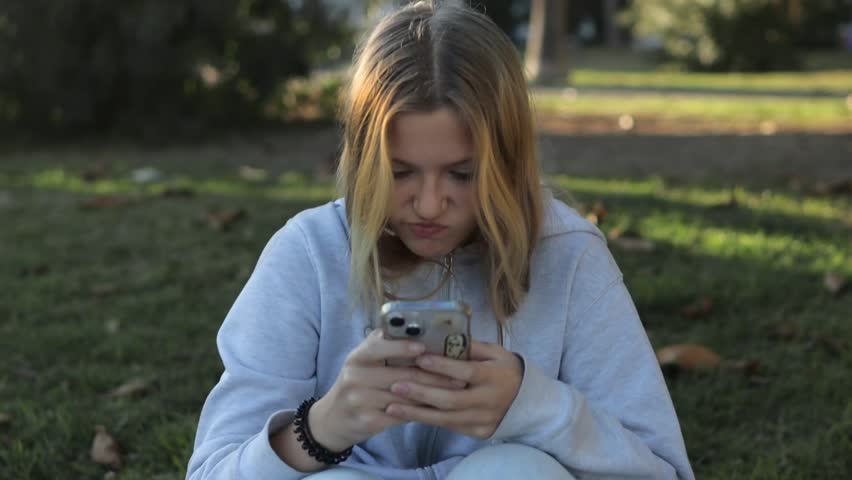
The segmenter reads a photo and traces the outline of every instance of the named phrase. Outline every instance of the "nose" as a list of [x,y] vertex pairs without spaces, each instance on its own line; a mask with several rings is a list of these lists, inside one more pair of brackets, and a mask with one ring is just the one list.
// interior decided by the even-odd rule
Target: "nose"
[[421,219],[428,220],[433,220],[439,217],[443,213],[447,206],[448,200],[441,190],[436,180],[425,179],[422,183],[414,198],[413,204],[415,212]]

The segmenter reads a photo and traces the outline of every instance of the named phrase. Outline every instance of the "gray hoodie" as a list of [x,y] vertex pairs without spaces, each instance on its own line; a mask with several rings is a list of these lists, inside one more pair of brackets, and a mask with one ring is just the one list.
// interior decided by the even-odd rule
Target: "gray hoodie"
[[[409,423],[389,429],[355,446],[346,465],[389,479],[443,479],[463,457],[484,446],[507,442],[526,444],[550,454],[579,479],[694,479],[676,415],[652,348],[618,269],[599,230],[548,192],[543,232],[531,260],[531,288],[504,337],[503,347],[520,355],[524,362],[523,380],[516,398],[491,439],[479,440],[425,424]],[[217,343],[225,370],[203,407],[186,479],[196,480],[233,479],[282,480],[307,477],[280,460],[270,446],[268,436],[289,424],[299,403],[310,396],[322,397],[333,385],[348,353],[364,339],[373,315],[348,308],[349,238],[342,199],[299,213],[274,235],[263,251],[253,273],[228,314],[218,334]],[[453,291],[472,308],[471,336],[478,341],[498,342],[498,329],[488,301],[480,258],[475,245],[455,250]],[[399,288],[403,291],[440,280],[433,266],[423,265]]]

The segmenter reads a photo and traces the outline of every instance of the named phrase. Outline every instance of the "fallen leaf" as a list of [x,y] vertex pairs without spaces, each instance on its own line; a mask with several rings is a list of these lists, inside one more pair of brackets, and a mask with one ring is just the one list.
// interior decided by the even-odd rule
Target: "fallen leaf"
[[129,199],[112,195],[99,195],[101,196],[96,196],[85,199],[80,202],[79,206],[84,209],[97,209],[116,208],[125,206],[131,203]]
[[835,295],[840,294],[844,290],[847,285],[846,279],[836,273],[826,273],[823,279],[824,285],[829,292]]
[[687,318],[694,319],[706,316],[712,312],[714,305],[713,299],[707,296],[698,298],[695,302],[680,309],[680,315]]
[[4,427],[12,423],[12,418],[13,418],[11,414],[3,412],[0,412],[0,427]]
[[188,187],[167,187],[159,194],[163,197],[170,198],[187,198],[195,196],[196,192],[192,189]]
[[635,120],[633,116],[629,114],[621,114],[618,119],[618,125],[620,129],[624,131],[628,131],[632,130],[635,126]]
[[206,217],[207,223],[213,228],[220,231],[226,231],[233,223],[247,215],[246,210],[239,208],[237,209],[229,209],[217,212],[207,212]]
[[719,355],[704,346],[696,344],[675,344],[662,348],[657,351],[656,355],[661,366],[674,366],[680,369],[687,370],[707,369],[719,366],[721,359]]
[[772,332],[770,336],[774,338],[783,339],[792,339],[800,336],[800,332],[793,326],[790,324],[786,323],[777,326]]
[[608,212],[604,205],[600,202],[596,202],[592,207],[590,212],[586,215],[586,219],[596,225],[602,225],[608,213]]
[[612,243],[621,249],[626,251],[641,252],[650,252],[655,250],[656,246],[652,241],[646,239],[630,237],[619,237],[612,240]]
[[115,293],[118,289],[116,285],[107,283],[93,285],[90,289],[90,293],[94,296],[99,297],[104,297]]
[[152,387],[152,383],[148,380],[141,378],[135,378],[128,381],[106,394],[105,397],[112,399],[140,394],[149,391]]
[[638,231],[631,227],[624,228],[620,227],[613,227],[609,232],[607,236],[609,240],[613,240],[624,237],[633,238],[642,238],[641,234]]
[[727,368],[740,371],[746,375],[750,376],[754,375],[759,372],[760,366],[759,361],[755,360],[735,360],[731,361],[723,361],[721,365]]
[[108,466],[117,470],[122,467],[122,459],[119,445],[112,435],[106,431],[105,427],[99,425],[95,427],[96,433],[91,446],[90,457],[95,463]]

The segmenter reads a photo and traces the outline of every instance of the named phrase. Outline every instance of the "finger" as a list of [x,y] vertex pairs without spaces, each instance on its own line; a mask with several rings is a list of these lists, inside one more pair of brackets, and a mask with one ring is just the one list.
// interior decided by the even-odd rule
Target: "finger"
[[380,370],[370,369],[369,375],[375,383],[376,387],[389,389],[391,385],[397,382],[404,381],[435,387],[453,390],[457,390],[466,387],[466,382],[454,379],[443,375],[432,373],[416,367],[387,367]]
[[392,403],[386,410],[387,415],[407,421],[413,421],[445,428],[457,432],[465,433],[479,426],[487,424],[488,417],[486,413],[476,409],[444,411],[430,407],[407,405]]
[[357,364],[370,364],[383,363],[386,359],[393,358],[411,358],[423,353],[425,351],[425,347],[422,343],[408,340],[386,340],[381,330],[376,329],[354,350],[349,355],[348,361]]
[[475,384],[479,382],[481,376],[480,371],[482,362],[474,361],[458,360],[436,355],[420,355],[416,360],[418,366],[424,370],[465,382],[469,384]]
[[475,340],[471,342],[470,351],[470,360],[485,361],[498,359],[507,352],[504,348],[499,345],[492,343],[479,342]]
[[473,407],[476,402],[475,396],[479,393],[471,390],[451,390],[433,387],[407,382],[400,382],[394,384],[391,388],[391,392],[407,399],[411,400],[443,410],[461,410]]

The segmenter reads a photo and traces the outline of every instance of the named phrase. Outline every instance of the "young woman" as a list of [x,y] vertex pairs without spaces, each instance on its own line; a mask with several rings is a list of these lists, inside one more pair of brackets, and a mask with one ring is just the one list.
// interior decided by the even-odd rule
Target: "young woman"
[[[217,340],[225,371],[203,408],[187,479],[473,479],[693,478],[673,406],[655,356],[601,232],[541,187],[527,86],[518,57],[508,38],[484,15],[461,5],[424,1],[403,8],[384,18],[360,47],[343,107],[344,147],[338,174],[343,199],[297,214],[268,242],[249,281],[224,321]],[[461,299],[472,309],[470,360],[424,354],[424,346],[414,341],[386,339],[374,326],[379,306],[388,299],[430,295],[432,299]],[[415,358],[416,367],[390,367],[386,359]]]

